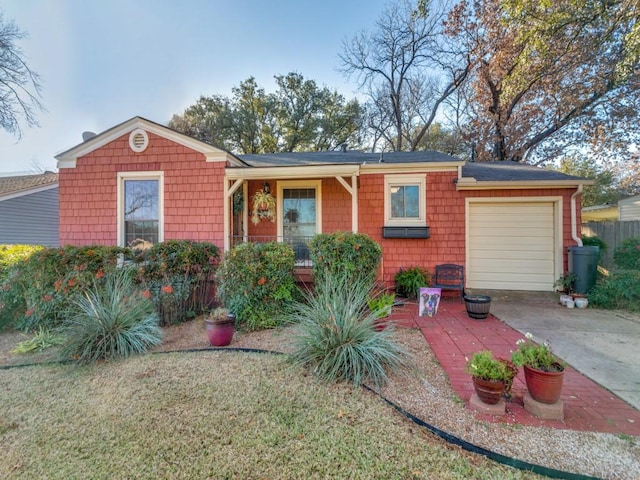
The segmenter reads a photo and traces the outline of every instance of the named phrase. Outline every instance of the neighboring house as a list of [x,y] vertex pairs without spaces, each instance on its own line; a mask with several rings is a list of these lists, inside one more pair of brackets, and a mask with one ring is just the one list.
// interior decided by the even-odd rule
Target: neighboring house
[[612,204],[608,204],[585,207],[582,208],[582,222],[607,221],[614,221],[618,220],[619,214],[619,209],[618,204],[614,203]]
[[[378,277],[390,286],[399,268],[420,265],[432,271],[437,263],[456,263],[466,266],[467,287],[521,290],[552,290],[554,282],[567,268],[567,247],[577,244],[580,219],[580,185],[590,185],[592,181],[512,162],[470,163],[436,152],[365,153],[356,151],[341,151],[260,155],[234,155],[137,116],[58,155],[60,202],[60,243],[124,245],[139,238],[153,242],[179,238],[213,242],[226,250],[239,241],[281,240],[299,246],[317,232],[354,231],[368,234],[381,245],[384,254]],[[248,221],[251,195],[266,186],[277,199],[276,222],[263,221],[255,225]]]
[[629,221],[640,220],[640,195],[636,195],[619,201],[618,203],[619,215],[618,219],[621,221]]
[[46,172],[41,174],[0,177],[0,244],[25,244],[51,246],[58,246],[59,235],[58,228],[58,174],[50,172]]

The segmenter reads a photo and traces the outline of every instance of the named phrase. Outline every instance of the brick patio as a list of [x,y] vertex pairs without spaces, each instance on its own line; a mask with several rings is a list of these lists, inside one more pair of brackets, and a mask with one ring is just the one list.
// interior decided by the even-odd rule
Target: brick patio
[[[475,320],[468,317],[464,305],[456,299],[446,298],[440,304],[437,315],[431,318],[418,316],[418,306],[413,302],[394,308],[391,319],[401,326],[420,329],[447,375],[454,390],[466,403],[468,408],[473,386],[470,375],[465,372],[466,358],[480,350],[492,350],[496,356],[509,358],[511,350],[515,349],[516,341],[524,336],[491,314],[486,320]],[[522,367],[514,381],[511,400],[506,403],[507,414],[502,417],[476,413],[477,418],[488,421],[527,425],[640,436],[640,412],[601,386],[569,366],[565,370],[562,398],[564,405],[564,420],[542,420],[528,413],[523,407],[523,395],[526,389]]]

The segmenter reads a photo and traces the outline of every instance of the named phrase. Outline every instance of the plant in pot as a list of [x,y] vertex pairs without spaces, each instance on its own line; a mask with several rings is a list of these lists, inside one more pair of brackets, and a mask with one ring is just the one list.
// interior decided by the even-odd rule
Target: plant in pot
[[537,344],[532,341],[533,335],[527,332],[525,335],[526,339],[521,339],[516,342],[517,350],[512,352],[511,359],[514,364],[518,366],[523,366],[527,388],[531,397],[536,401],[547,404],[555,404],[560,398],[562,388],[564,371],[564,366],[560,360],[553,354],[548,344]]
[[577,275],[571,272],[567,272],[566,274],[559,277],[554,284],[554,286],[557,290],[561,292],[560,298],[560,302],[562,305],[571,307],[570,303],[574,300],[572,296],[574,290],[574,286],[577,279]]
[[251,221],[257,225],[262,219],[267,219],[275,223],[276,217],[276,200],[270,193],[266,192],[262,189],[256,191],[252,198],[252,206]]
[[233,336],[235,324],[235,315],[225,308],[219,307],[210,312],[205,318],[205,324],[210,345],[215,346],[226,346],[231,343]]
[[513,379],[517,373],[517,369],[514,370],[507,361],[494,357],[491,351],[486,350],[475,353],[472,358],[466,365],[466,372],[472,376],[475,391],[479,399],[483,402],[492,405],[497,404],[505,393],[505,389],[511,386]]
[[407,298],[417,298],[420,287],[426,287],[430,286],[430,276],[429,271],[418,266],[406,269],[402,268],[396,273],[394,278],[396,289],[396,293]]
[[386,322],[384,319],[391,314],[392,308],[395,301],[395,294],[382,293],[372,298],[368,301],[368,308],[376,314],[378,320],[376,320],[375,325],[376,330],[383,330],[386,326]]

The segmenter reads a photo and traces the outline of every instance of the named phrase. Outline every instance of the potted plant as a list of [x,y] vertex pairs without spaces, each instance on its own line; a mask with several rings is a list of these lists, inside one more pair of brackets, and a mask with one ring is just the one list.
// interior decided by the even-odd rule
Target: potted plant
[[417,298],[420,287],[426,287],[430,286],[430,275],[428,271],[418,266],[406,269],[402,268],[395,274],[394,278],[396,289],[396,293],[407,298]]
[[574,290],[575,281],[577,280],[577,275],[571,272],[567,272],[566,274],[559,277],[554,284],[554,286],[558,291],[562,292],[560,296],[560,303],[565,306],[571,308],[574,306],[570,303],[574,300],[572,295]]
[[252,197],[252,205],[253,207],[251,215],[251,219],[254,224],[258,224],[262,219],[268,219],[274,223],[276,219],[276,199],[269,193],[259,188]]
[[368,306],[371,311],[375,313],[378,319],[375,324],[377,330],[381,330],[386,327],[386,323],[383,319],[390,315],[395,301],[395,294],[383,293],[373,298],[368,301]]
[[475,391],[479,399],[485,403],[492,405],[497,404],[505,392],[507,385],[510,387],[514,378],[517,373],[517,369],[513,369],[508,362],[494,357],[491,351],[486,350],[475,353],[472,358],[466,365],[466,372],[472,375],[473,382]]
[[210,345],[215,346],[226,346],[230,344],[233,337],[235,322],[235,315],[225,308],[220,307],[211,311],[205,318],[206,329]]
[[531,397],[536,401],[547,404],[555,404],[560,398],[562,388],[564,371],[564,366],[561,362],[553,353],[548,344],[537,344],[532,341],[533,335],[527,332],[525,335],[526,339],[521,339],[516,342],[518,349],[512,353],[511,359],[516,366],[523,366],[527,388]]
[[472,294],[465,294],[464,297],[465,307],[469,317],[478,320],[483,320],[487,318],[490,312],[491,297],[486,295]]

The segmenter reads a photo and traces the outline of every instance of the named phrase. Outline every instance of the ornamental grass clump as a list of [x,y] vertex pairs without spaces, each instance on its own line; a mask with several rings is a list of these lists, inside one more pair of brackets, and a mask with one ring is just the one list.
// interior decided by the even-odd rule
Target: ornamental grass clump
[[293,340],[295,351],[290,358],[294,363],[308,367],[323,380],[329,382],[351,382],[355,386],[370,382],[378,388],[387,382],[387,371],[398,372],[407,366],[408,354],[405,348],[396,341],[394,325],[378,331],[375,327],[377,312],[370,310],[367,304],[373,288],[372,282],[367,278],[354,278],[347,275],[341,276],[327,275],[323,282],[317,285],[314,292],[306,294],[305,302],[296,303],[291,317],[293,321],[298,322],[298,328]]
[[518,349],[511,354],[511,360],[517,366],[527,366],[534,369],[549,372],[556,372],[564,370],[564,366],[556,356],[552,352],[548,343],[538,344],[532,341],[533,336],[528,331],[525,335],[526,339],[519,339],[516,343]]
[[107,274],[104,284],[94,283],[93,287],[84,293],[76,296],[72,299],[62,331],[65,339],[61,352],[64,357],[72,358],[82,363],[91,363],[101,359],[111,359],[143,353],[161,342],[162,332],[158,324],[158,315],[153,303],[136,288],[131,271],[123,269]]

